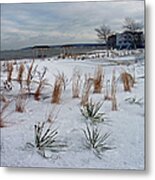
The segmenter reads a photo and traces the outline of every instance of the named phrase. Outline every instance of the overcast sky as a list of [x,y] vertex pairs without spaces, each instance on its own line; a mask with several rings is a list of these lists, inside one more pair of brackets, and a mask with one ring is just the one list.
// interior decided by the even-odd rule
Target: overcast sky
[[36,45],[45,44],[54,45],[58,44],[75,43],[86,43],[97,42],[96,32],[93,30],[103,24],[103,23],[109,25],[113,31],[117,31],[121,30],[122,26],[123,19],[126,17],[131,17],[140,22],[144,23],[144,1],[127,1],[105,2],[86,2],[78,3],[80,2],[72,3],[51,3],[17,4],[2,4],[1,9],[1,46],[2,50],[7,49],[19,49],[25,47]]

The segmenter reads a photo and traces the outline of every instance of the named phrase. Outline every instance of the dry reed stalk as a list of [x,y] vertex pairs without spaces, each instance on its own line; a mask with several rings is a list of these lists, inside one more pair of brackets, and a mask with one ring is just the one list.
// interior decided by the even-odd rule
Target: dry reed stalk
[[72,97],[75,98],[79,98],[80,93],[81,81],[81,77],[79,72],[75,72],[73,75],[72,82]]
[[121,75],[121,79],[123,83],[124,89],[124,91],[131,91],[131,87],[133,87],[135,82],[134,79],[131,74],[127,73],[128,72],[123,72]]
[[136,83],[136,69],[134,65],[133,67],[133,75],[132,73],[133,80],[133,84]]
[[2,94],[0,94],[0,102],[8,103],[6,102],[10,101]]
[[22,63],[19,68],[19,70],[17,80],[19,83],[22,89],[23,74],[25,69],[25,67],[23,63]]
[[42,90],[44,86],[45,80],[41,80],[43,81],[40,81],[38,86],[34,94],[34,99],[38,101],[40,100],[41,90]]
[[104,100],[111,100],[110,91],[110,81],[108,80],[107,79],[105,89],[105,93]]
[[5,127],[5,123],[4,122],[5,117],[3,116],[6,109],[10,103],[8,100],[6,103],[4,103],[3,107],[1,104],[0,109],[0,128],[1,128]]
[[55,112],[56,110],[55,111],[56,107],[57,106],[54,106],[48,115],[47,122],[52,123],[56,120],[60,111],[60,109],[57,110],[57,112]]
[[11,82],[12,78],[13,67],[13,63],[7,63],[7,81],[10,82]]
[[111,86],[111,93],[112,107],[112,111],[117,111],[118,110],[117,105],[116,92],[116,82],[115,71],[113,71],[112,79]]
[[18,112],[23,113],[25,110],[25,108],[27,97],[24,90],[22,90],[24,89],[20,90],[20,92],[17,97],[15,107],[15,111]]
[[61,94],[62,96],[63,82],[62,78],[59,74],[58,76],[56,76],[53,90],[52,94],[52,98],[51,103],[54,103],[59,104],[60,102]]
[[103,87],[103,83],[104,77],[103,68],[100,66],[99,65],[95,71],[94,78],[94,91],[92,92],[97,93],[101,93]]
[[[45,67],[42,73],[38,72],[39,78],[39,84],[36,91],[35,91],[34,95],[34,99],[39,101],[40,99],[41,91],[45,84],[46,80],[45,78],[44,78],[47,71],[47,67],[46,69]],[[36,65],[35,72],[37,67]]]
[[34,58],[33,60],[30,67],[28,71],[28,73],[26,81],[28,89],[29,93],[30,91],[30,85],[32,78],[32,71],[34,63]]
[[81,98],[81,104],[82,106],[86,106],[88,104],[90,92],[92,86],[92,82],[90,81],[90,77],[89,79],[85,74],[85,80],[83,88],[83,90]]
[[63,72],[61,73],[58,74],[58,75],[62,80],[64,91],[65,91],[67,86],[69,82],[68,83],[68,79]]

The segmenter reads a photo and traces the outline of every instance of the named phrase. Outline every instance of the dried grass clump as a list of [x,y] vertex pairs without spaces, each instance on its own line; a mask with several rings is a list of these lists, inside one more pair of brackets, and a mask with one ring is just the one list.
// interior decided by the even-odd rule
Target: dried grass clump
[[69,84],[69,80],[68,79],[65,75],[63,71],[62,73],[58,73],[58,75],[61,79],[63,84],[63,87],[64,91],[65,91],[68,84]]
[[74,72],[72,80],[72,97],[75,98],[79,98],[80,94],[81,82],[81,76],[79,72],[77,71],[78,72]]
[[11,63],[7,63],[7,81],[10,82],[11,82],[12,78],[13,68],[13,63],[9,62]]
[[38,86],[34,94],[34,99],[37,101],[41,100],[40,99],[41,94],[41,90],[44,88],[45,80],[41,80],[43,81],[40,81]]
[[34,94],[34,99],[38,101],[40,100],[41,91],[44,87],[46,80],[45,78],[44,78],[47,71],[47,67],[46,69],[45,67],[42,73],[40,72],[38,72],[39,78],[39,84]]
[[100,66],[99,65],[95,71],[94,78],[94,91],[92,92],[97,93],[101,93],[103,86],[104,75],[103,68]]
[[85,80],[82,92],[81,101],[81,105],[84,106],[88,104],[88,103],[90,92],[92,85],[92,81],[89,80],[91,79],[86,76],[88,75],[85,75]]
[[9,106],[10,102],[8,101],[4,103],[4,105],[1,104],[0,107],[0,128],[6,127],[5,126],[4,119],[5,119],[7,115],[5,117],[4,115],[6,108]]
[[48,113],[46,117],[47,117],[46,120],[47,118],[47,122],[53,124],[56,120],[58,116],[61,109],[62,108],[58,108],[58,110],[56,105],[55,105],[53,106],[52,107],[52,108]]
[[55,77],[55,81],[52,94],[52,98],[51,103],[54,103],[59,104],[60,103],[60,99],[62,94],[63,88],[63,80],[61,75],[60,74]]
[[32,73],[34,62],[34,60],[33,60],[30,67],[28,71],[28,73],[26,81],[28,89],[29,93],[30,91],[30,86],[32,78]]
[[2,102],[7,103],[8,101],[8,99],[2,94],[0,94],[0,104]]
[[124,89],[124,91],[129,91],[130,92],[132,87],[134,86],[135,81],[131,74],[127,73],[128,72],[123,72],[121,75],[121,79],[123,83]]
[[19,83],[22,89],[23,74],[25,69],[25,67],[23,63],[22,63],[19,68],[19,70],[17,80]]
[[111,86],[111,95],[112,107],[112,111],[117,111],[118,110],[117,105],[116,92],[116,82],[115,71],[113,71],[112,79]]
[[16,99],[15,107],[15,111],[18,112],[22,113],[25,112],[25,108],[27,100],[27,95],[26,95],[24,90],[22,89],[18,95]]

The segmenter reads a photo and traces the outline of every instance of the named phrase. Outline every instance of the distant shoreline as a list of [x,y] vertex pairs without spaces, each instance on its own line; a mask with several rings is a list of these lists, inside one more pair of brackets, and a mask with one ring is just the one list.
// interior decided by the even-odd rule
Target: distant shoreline
[[105,44],[95,43],[80,43],[76,44],[72,44],[56,45],[37,45],[30,47],[26,47],[21,49],[13,50],[2,50],[1,53],[0,60],[18,59],[28,58],[32,58],[34,57],[33,50],[35,47],[38,48],[43,46],[47,46],[48,48],[47,56],[46,57],[58,56],[59,55],[63,52],[63,48],[69,48],[72,52],[73,53],[77,54],[78,53],[85,53],[92,50],[97,50],[97,49],[101,50],[105,49]]

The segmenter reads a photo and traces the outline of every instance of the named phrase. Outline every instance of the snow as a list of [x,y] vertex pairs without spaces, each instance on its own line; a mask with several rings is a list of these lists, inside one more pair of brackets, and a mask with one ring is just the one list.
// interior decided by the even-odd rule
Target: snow
[[[19,91],[20,87],[17,82],[13,82],[13,87],[11,91],[4,91],[6,96],[10,99],[14,99],[5,113],[10,113],[5,119],[6,127],[0,129],[1,131],[1,166],[18,167],[39,167],[62,168],[81,168],[114,169],[134,169],[143,170],[145,165],[144,152],[144,132],[145,125],[144,116],[144,105],[132,104],[124,99],[135,97],[144,99],[144,61],[142,60],[130,65],[118,64],[102,59],[103,58],[95,59],[76,60],[70,59],[61,59],[49,58],[44,60],[38,59],[35,60],[35,65],[38,65],[38,70],[43,72],[43,67],[47,67],[46,78],[49,84],[53,85],[55,76],[59,72],[63,72],[68,79],[68,84],[65,91],[63,92],[60,105],[51,104],[51,98],[52,86],[47,86],[42,90],[43,96],[47,96],[47,98],[36,101],[31,97],[27,100],[26,111],[22,113],[15,112],[14,108],[15,104],[15,98]],[[92,78],[94,74],[95,68],[99,65],[103,66],[105,75],[104,85],[106,80],[111,80],[113,68],[116,72],[116,77],[118,80],[117,91],[118,111],[111,111],[111,101],[104,101],[101,111],[106,113],[107,118],[105,123],[98,123],[97,125],[103,134],[109,132],[110,136],[107,143],[112,149],[105,151],[100,159],[95,155],[92,150],[88,149],[84,146],[84,142],[85,138],[82,129],[86,129],[86,121],[80,111],[80,98],[74,99],[73,100],[71,91],[72,87],[71,79],[74,71],[77,70],[79,71],[83,80],[85,74],[89,74]],[[53,123],[54,127],[58,128],[58,136],[60,140],[66,142],[67,146],[64,151],[55,152],[49,155],[49,158],[45,158],[40,155],[34,147],[28,147],[27,143],[34,144],[34,125],[38,122],[46,121],[49,113],[54,107],[55,109],[55,113],[58,112],[57,117]],[[136,83],[131,92],[124,92],[122,83],[119,79],[120,74],[124,69],[131,72],[135,69]],[[105,93],[97,94],[90,93],[93,101],[103,100]],[[3,71],[4,67],[1,67],[1,76],[2,82],[6,79],[7,74]],[[29,67],[32,61],[31,59],[26,59],[21,61],[17,61],[17,64],[24,61]],[[13,79],[17,77],[16,65],[14,65]],[[33,92],[36,88],[36,83],[31,87]],[[117,57],[117,59],[122,61],[121,57]],[[37,81],[39,77],[35,76],[35,80]],[[24,76],[26,77],[27,73],[27,69]],[[129,60],[133,58],[130,56]],[[2,66],[4,62],[1,63]]]

